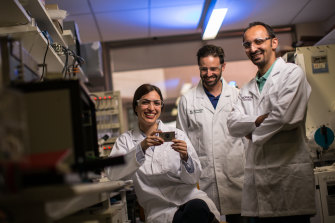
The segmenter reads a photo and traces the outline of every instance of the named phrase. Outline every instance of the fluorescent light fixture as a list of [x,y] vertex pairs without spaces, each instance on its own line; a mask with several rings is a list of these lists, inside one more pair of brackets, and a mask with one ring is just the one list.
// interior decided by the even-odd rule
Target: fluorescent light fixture
[[216,36],[221,26],[225,16],[228,10],[228,8],[221,8],[217,9],[214,9],[212,12],[204,31],[202,38],[204,40],[214,39]]

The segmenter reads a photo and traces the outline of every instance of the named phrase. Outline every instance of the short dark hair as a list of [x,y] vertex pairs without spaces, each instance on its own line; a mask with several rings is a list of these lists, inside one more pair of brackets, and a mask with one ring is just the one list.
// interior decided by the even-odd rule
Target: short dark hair
[[220,64],[223,64],[224,62],[224,55],[225,57],[224,51],[221,47],[213,45],[205,45],[199,49],[197,53],[197,59],[199,67],[200,65],[200,59],[208,56],[219,57],[220,61]]
[[249,23],[248,27],[244,29],[243,36],[243,42],[244,40],[244,36],[246,31],[251,28],[255,26],[259,26],[258,25],[262,26],[266,29],[268,34],[270,38],[275,38],[276,36],[274,32],[272,27],[269,25],[262,22],[257,21],[255,22]]
[[[160,89],[156,86],[149,84],[144,84],[140,86],[136,89],[136,90],[133,97],[133,103],[132,101],[133,110],[137,117],[136,106],[137,108],[137,100],[139,100],[142,96],[147,94],[152,91],[156,91],[159,95],[161,100],[163,101],[163,98]],[[163,103],[162,110],[164,106],[164,104]]]

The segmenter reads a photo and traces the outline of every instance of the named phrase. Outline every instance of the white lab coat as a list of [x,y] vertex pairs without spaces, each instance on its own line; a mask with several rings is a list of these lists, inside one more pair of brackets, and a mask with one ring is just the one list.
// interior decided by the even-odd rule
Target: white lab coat
[[199,184],[201,190],[205,191],[214,202],[222,214],[236,214],[241,213],[241,202],[243,181],[245,157],[244,156],[244,147],[242,139],[233,137],[229,133],[227,127],[227,115],[231,112],[233,103],[237,100],[238,94],[238,89],[229,85],[222,79],[222,92],[215,110],[213,106],[205,92],[201,80],[198,86],[192,89],[182,96],[179,103],[178,109],[177,128],[181,129],[187,134],[197,153],[203,169]]
[[195,152],[193,147],[185,134],[181,131],[173,127],[165,126],[160,120],[158,129],[164,132],[167,131],[175,131],[177,139],[184,140],[187,144],[188,155],[192,159],[194,166],[194,173],[188,173],[180,158],[180,154],[171,148],[172,142],[167,142],[155,147],[154,150],[147,148],[145,155],[145,160],[143,164],[138,163],[136,157],[136,148],[140,146],[140,142],[144,140],[144,137],[139,130],[131,130],[121,135],[116,141],[110,156],[125,155],[126,165],[114,166],[106,168],[106,174],[110,180],[126,179],[131,177],[133,181],[135,190],[139,203],[145,209],[146,223],[172,223],[173,217],[179,206],[192,199],[199,198],[205,201],[218,220],[220,216],[214,204],[203,191],[197,189],[196,184],[201,173],[201,168],[199,160]]
[[[282,58],[278,58],[260,94],[255,78],[241,89],[238,100],[228,118],[228,127],[231,134],[237,137],[242,137],[252,132],[252,139],[249,143],[246,154],[245,179],[242,200],[242,215],[249,216],[269,217],[313,214],[315,211],[313,166],[309,155],[305,138],[305,125],[306,109],[311,89],[301,68],[295,64],[285,63]],[[257,117],[266,113],[270,114],[257,129],[254,123]]]

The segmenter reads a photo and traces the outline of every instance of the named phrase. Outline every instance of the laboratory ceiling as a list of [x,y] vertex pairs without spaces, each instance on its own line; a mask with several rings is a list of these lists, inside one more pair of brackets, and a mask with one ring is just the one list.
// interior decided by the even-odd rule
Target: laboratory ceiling
[[[203,12],[210,0],[46,0],[46,4],[58,4],[59,8],[66,10],[68,15],[65,20],[73,20],[79,25],[81,42],[86,43],[96,41],[117,41],[179,36],[197,34],[202,33],[201,24]],[[229,8],[220,30],[221,32],[229,31],[240,30],[247,26],[249,22],[256,21],[262,21],[274,26],[284,26],[305,23],[311,23],[318,22],[335,24],[335,0],[217,0],[218,7]]]

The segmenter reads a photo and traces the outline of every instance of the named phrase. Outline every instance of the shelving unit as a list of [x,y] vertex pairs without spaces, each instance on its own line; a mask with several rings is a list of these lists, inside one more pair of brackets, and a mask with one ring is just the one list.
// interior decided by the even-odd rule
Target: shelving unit
[[[129,181],[113,181],[94,183],[82,183],[90,179],[97,181],[99,176],[90,172],[84,172],[77,173],[75,169],[57,173],[57,177],[64,177],[64,181],[53,181],[45,178],[44,172],[49,175],[48,168],[39,167],[38,172],[26,175],[22,174],[21,167],[9,173],[10,177],[1,184],[0,201],[1,219],[5,218],[15,223],[35,222],[39,223],[70,222],[74,218],[88,217],[92,219],[106,219],[98,222],[107,222],[107,219],[114,219],[118,222],[128,222],[125,192],[133,183]],[[50,40],[67,48],[71,40],[71,35],[65,32],[63,36],[53,23],[43,5],[39,0],[21,1],[22,5],[18,0],[1,0],[0,15],[0,35],[1,39],[0,54],[0,66],[5,74],[0,76],[0,87],[5,86],[17,77],[18,81],[35,81],[35,78],[41,77],[41,69],[38,69],[38,64],[45,62],[47,69],[46,78],[50,78],[53,73],[61,77],[65,62],[65,55],[58,54],[50,44]],[[41,148],[42,153],[46,151],[43,141],[39,141],[31,146],[29,152]],[[61,104],[58,100],[56,107],[63,108],[67,106],[69,101],[60,96]],[[87,78],[80,68],[75,78],[87,82]],[[117,205],[110,205],[110,198],[116,195],[121,198]],[[16,76],[14,70],[28,76],[28,69],[33,78],[29,79],[22,78],[20,75]],[[22,183],[23,179],[27,182],[40,180],[44,183],[31,185]],[[101,214],[82,213],[91,208],[96,209]],[[83,123],[82,130],[88,131],[88,126],[93,124],[92,120],[90,123]],[[34,62],[36,69],[32,69],[27,65],[27,61]],[[86,111],[77,114],[89,115],[93,112],[85,107]],[[66,133],[66,127],[62,126],[57,129]],[[39,94],[49,100],[54,100],[43,93]],[[47,31],[51,38],[44,35],[41,31]],[[78,119],[93,120],[77,115]],[[41,104],[37,101],[36,108],[40,109]],[[71,141],[65,148],[69,148],[73,146]],[[38,126],[34,121],[34,128],[41,130]],[[54,118],[49,112],[47,118]],[[94,176],[83,178],[85,174]],[[31,131],[27,128],[28,132],[35,133],[37,131]],[[84,151],[87,155],[92,151]],[[95,127],[92,132],[95,137]],[[72,64],[71,59],[67,64]],[[26,136],[32,141],[32,137]],[[7,163],[13,160],[6,160]],[[85,97],[85,101],[90,99]],[[37,114],[37,118],[42,117]],[[6,175],[5,170],[2,174]],[[61,115],[62,120],[65,117]],[[48,183],[51,185],[43,185]]]
[[40,1],[41,0],[28,0],[30,1],[25,1],[26,3],[22,6],[28,11],[29,11],[32,16],[35,20],[37,25],[41,30],[45,30],[48,31],[54,42],[56,42],[62,45],[67,48],[68,46],[67,44],[64,40],[49,16],[44,6]]
[[63,33],[63,35],[62,35],[66,43],[68,43],[68,45],[74,45],[75,43],[75,41],[71,30],[64,30]]
[[[15,40],[21,41],[23,47],[38,63],[42,64],[48,43],[47,38],[42,33],[42,31],[46,31],[50,35],[53,42],[60,44],[66,48],[69,46],[57,29],[48,14],[43,4],[38,0],[34,0],[24,1],[24,5],[22,5],[16,0],[4,0],[0,12],[0,36],[8,36]],[[46,56],[47,72],[51,74],[60,74],[56,77],[62,77],[61,74],[66,60],[65,55],[58,55],[54,50],[50,43],[49,48]],[[87,83],[88,79],[79,66],[79,71],[75,77]],[[73,63],[73,58],[69,58],[68,64]]]
[[[48,45],[47,39],[42,34],[38,27],[29,25],[22,25],[20,26],[4,27],[0,27],[0,35],[8,35],[16,40],[20,40],[22,45],[34,58],[38,63],[42,64],[46,49]],[[48,52],[46,56],[46,60],[47,68],[48,72],[61,72],[64,66],[64,64],[62,60],[50,45]]]
[[98,134],[98,139],[100,139],[106,135],[108,135],[108,139],[99,147],[100,156],[104,157],[109,155],[114,144],[118,136],[123,133],[124,129],[123,130],[122,117],[122,104],[120,95],[120,91],[109,91],[105,92],[95,92],[91,93],[91,97],[95,103],[96,111],[97,128]]
[[16,0],[12,0],[10,1],[6,0],[5,5],[3,1],[2,3],[2,7],[0,7],[0,27],[14,26],[19,25],[23,25],[27,24],[31,22],[31,19],[25,11],[21,4]]

